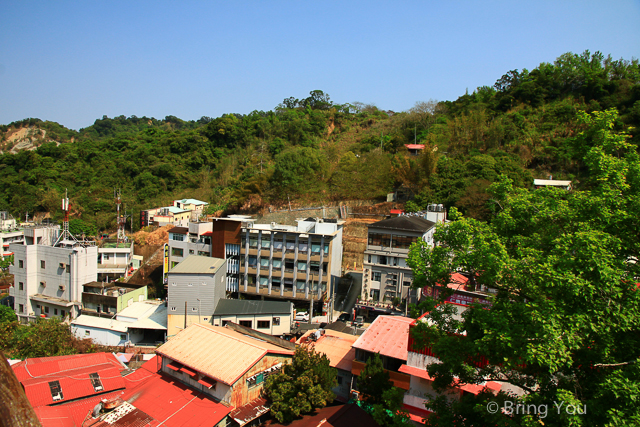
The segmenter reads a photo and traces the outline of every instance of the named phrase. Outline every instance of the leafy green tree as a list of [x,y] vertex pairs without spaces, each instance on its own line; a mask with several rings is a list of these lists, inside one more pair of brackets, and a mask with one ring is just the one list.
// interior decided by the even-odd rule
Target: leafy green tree
[[[433,323],[419,323],[415,333],[416,339],[429,346],[442,363],[429,365],[428,372],[435,378],[434,385],[439,390],[458,382],[476,384],[489,380],[516,385],[526,392],[522,397],[509,397],[511,402],[547,408],[546,417],[533,410],[525,414],[491,414],[484,409],[492,399],[504,404],[505,396],[483,395],[448,405],[440,399],[428,404],[437,414],[428,420],[428,425],[451,425],[453,410],[457,425],[527,425],[566,426],[640,425],[640,326],[640,291],[637,284],[640,267],[636,261],[640,248],[638,219],[640,215],[640,155],[624,134],[612,131],[618,114],[611,110],[580,115],[586,129],[576,137],[576,145],[588,147],[583,161],[590,172],[582,191],[569,192],[557,189],[526,190],[514,188],[508,179],[494,185],[492,191],[500,210],[490,224],[462,217],[452,208],[449,226],[438,228],[434,236],[439,245],[432,249],[422,242],[411,249],[408,261],[414,272],[415,286],[433,286],[437,283],[447,283],[452,273],[459,270],[470,273],[477,283],[497,290],[490,308],[473,306],[457,321],[449,307],[433,308],[438,301],[430,300],[425,308]],[[565,405],[558,413],[556,403]],[[467,331],[462,338],[458,331]]]
[[316,408],[323,408],[335,398],[332,388],[337,385],[337,373],[335,369],[330,367],[328,358],[323,354],[316,353],[313,348],[298,346],[296,350],[291,364],[285,364],[279,373],[268,378],[264,389],[265,394],[271,402],[271,414],[281,423],[289,423],[299,416],[313,412]]
[[11,322],[15,322],[17,319],[17,317],[14,311],[9,307],[2,305],[0,305],[0,324],[3,324]]
[[363,408],[371,415],[377,423],[383,426],[387,426],[402,425],[408,422],[408,415],[401,411],[403,401],[404,391],[397,387],[393,386],[388,372],[384,370],[380,355],[376,353],[373,357],[369,358],[357,381],[357,387],[364,402]]
[[86,237],[93,236],[97,236],[97,230],[95,225],[89,224],[84,221],[80,219],[71,219],[69,222],[69,231],[75,236],[79,238],[80,236],[85,235]]

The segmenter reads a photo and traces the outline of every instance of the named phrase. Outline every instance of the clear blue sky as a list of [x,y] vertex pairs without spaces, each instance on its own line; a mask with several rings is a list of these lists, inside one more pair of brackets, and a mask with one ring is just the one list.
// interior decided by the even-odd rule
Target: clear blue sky
[[0,125],[30,117],[54,121],[74,129],[90,126],[96,118],[133,115],[161,118],[171,114],[185,120],[272,109],[286,97],[305,98],[311,90],[322,89],[335,103],[358,102],[372,103],[382,109],[400,111],[410,109],[417,101],[452,100],[483,85],[491,85],[510,69],[534,68],[542,62],[552,62],[564,52],[599,51],[616,59],[640,58],[640,1],[545,0],[527,1],[373,1],[164,1],[0,1]]

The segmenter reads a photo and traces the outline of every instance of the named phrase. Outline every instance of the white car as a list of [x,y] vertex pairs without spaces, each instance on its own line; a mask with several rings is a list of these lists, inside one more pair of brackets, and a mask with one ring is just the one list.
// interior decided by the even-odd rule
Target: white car
[[307,312],[300,312],[295,314],[295,321],[309,321],[309,313]]

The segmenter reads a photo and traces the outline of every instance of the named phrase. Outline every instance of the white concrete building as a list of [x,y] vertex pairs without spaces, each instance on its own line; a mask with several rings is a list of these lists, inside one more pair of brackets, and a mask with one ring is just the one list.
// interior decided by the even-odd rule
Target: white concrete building
[[97,269],[99,281],[111,281],[116,280],[121,277],[126,277],[129,268],[133,261],[134,249],[134,242],[101,241],[99,245],[98,250],[98,265]]
[[14,253],[14,264],[10,270],[14,277],[14,285],[9,294],[15,298],[14,307],[20,321],[27,322],[39,317],[69,316],[73,318],[77,317],[82,303],[83,284],[97,280],[97,263],[98,249],[94,246],[78,244],[78,242],[65,240],[54,246],[59,230],[59,226],[37,226],[24,228],[25,238],[23,243],[10,243],[10,251]]

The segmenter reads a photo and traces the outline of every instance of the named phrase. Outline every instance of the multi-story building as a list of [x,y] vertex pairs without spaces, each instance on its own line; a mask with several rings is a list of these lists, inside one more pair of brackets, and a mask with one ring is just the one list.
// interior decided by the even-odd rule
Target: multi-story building
[[82,314],[91,315],[101,317],[111,317],[125,308],[136,302],[141,302],[147,300],[148,294],[147,286],[140,287],[122,282],[91,282],[83,285],[82,302]]
[[182,199],[173,201],[172,206],[159,207],[147,210],[141,211],[141,227],[155,224],[160,226],[171,225],[187,227],[189,222],[198,220],[208,205],[208,203],[194,199]]
[[415,214],[402,215],[373,223],[368,226],[368,243],[364,255],[364,267],[361,300],[365,303],[377,304],[378,303],[389,304],[396,298],[414,303],[419,296],[416,290],[410,290],[413,279],[412,271],[406,262],[410,246],[421,239],[432,246],[436,223],[443,223],[447,215],[442,205],[430,205],[427,212]]
[[170,268],[174,267],[191,255],[208,256],[212,256],[212,247],[211,242],[213,231],[213,222],[189,222],[187,227],[175,227],[169,230],[170,260]]
[[168,276],[168,310],[167,331],[169,338],[193,323],[212,323],[212,317],[219,300],[226,297],[225,283],[226,261],[222,259],[205,256],[191,255],[169,271]]
[[68,316],[75,318],[79,313],[82,302],[83,284],[97,281],[97,247],[89,244],[81,244],[76,241],[62,240],[55,246],[50,245],[52,239],[54,244],[60,227],[45,226],[25,227],[25,243],[12,243],[9,248],[14,254],[14,264],[11,268],[11,272],[14,276],[14,286],[9,292],[15,299],[15,309],[20,321],[27,322],[37,317]]
[[116,240],[103,240],[99,243],[98,250],[98,281],[112,281],[122,277],[126,277],[128,269],[133,260],[134,248],[133,242],[119,242]]
[[4,260],[5,257],[13,255],[9,250],[9,245],[12,243],[19,243],[24,241],[24,233],[23,228],[19,227],[14,218],[6,211],[0,211],[0,260]]
[[342,247],[342,229],[344,222],[334,219],[320,219],[308,218],[303,220],[298,220],[296,226],[281,225],[276,223],[266,224],[257,224],[252,221],[243,222],[241,233],[239,284],[238,292],[248,298],[267,298],[308,301],[328,302],[331,297],[334,283],[341,275]]

